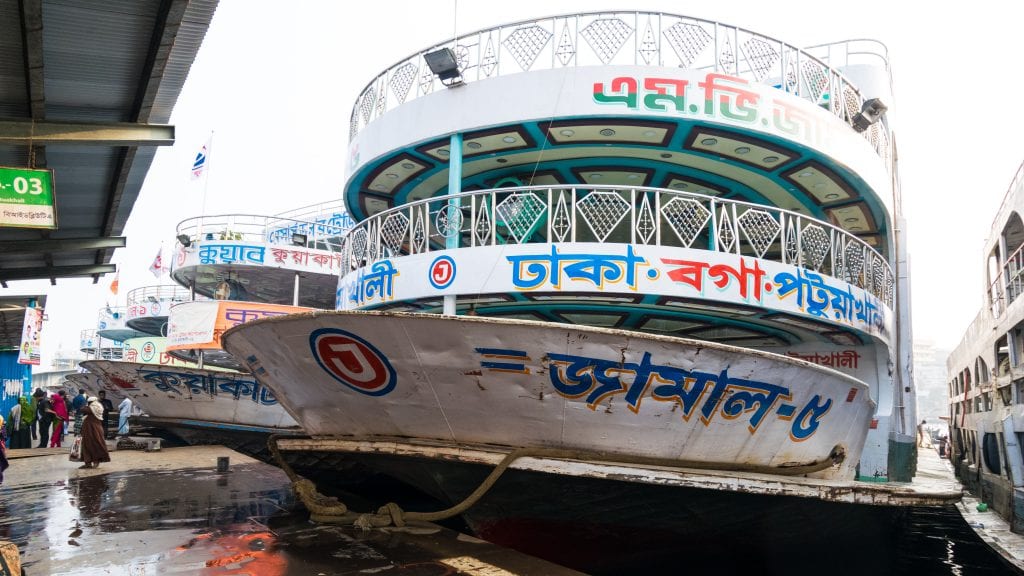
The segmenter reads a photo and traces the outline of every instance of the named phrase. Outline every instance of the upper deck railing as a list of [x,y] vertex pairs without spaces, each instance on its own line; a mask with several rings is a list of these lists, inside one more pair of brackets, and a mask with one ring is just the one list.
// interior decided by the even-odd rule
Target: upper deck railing
[[[453,50],[464,83],[529,71],[603,65],[637,65],[692,69],[732,75],[756,83],[769,85],[824,107],[848,124],[860,110],[864,101],[857,87],[837,69],[816,55],[837,59],[843,55],[841,66],[853,55],[872,54],[884,60],[886,56],[870,49],[852,48],[852,42],[838,43],[834,55],[828,44],[805,50],[751,31],[713,21],[656,12],[605,12],[562,15],[522,21],[468,33],[435,45],[400,60],[373,79],[358,96],[351,111],[350,138],[354,137],[369,123],[402,104],[444,87],[438,76],[429,70],[423,55],[447,47]],[[863,133],[883,158],[888,159],[890,136],[885,123],[876,123]]]
[[1004,210],[1011,208],[1011,199],[1015,191],[1024,181],[1024,161],[1018,167],[1004,196],[993,222],[991,230],[991,236],[995,236],[998,232],[997,228],[1003,221]]
[[177,225],[176,234],[179,239],[188,238],[189,242],[228,240],[306,247],[337,252],[340,248],[340,236],[353,225],[353,219],[339,206],[337,211],[327,212],[319,212],[318,215],[306,214],[310,219],[306,220],[280,216],[266,216],[243,214],[209,215],[186,219]]
[[[166,301],[177,302],[182,302],[192,300],[192,295],[189,289],[178,285],[154,285],[134,289],[128,292],[126,300],[130,310],[134,306],[144,305]],[[197,295],[196,299],[206,299]],[[129,309],[129,315],[131,316],[131,312]]]
[[492,189],[416,201],[374,215],[353,227],[344,238],[342,275],[379,259],[446,249],[511,244],[576,242],[624,243],[692,248],[750,256],[784,263],[827,274],[869,291],[891,308],[893,304],[894,274],[885,258],[860,238],[825,222],[782,209],[667,189],[622,186],[574,187],[561,185]]

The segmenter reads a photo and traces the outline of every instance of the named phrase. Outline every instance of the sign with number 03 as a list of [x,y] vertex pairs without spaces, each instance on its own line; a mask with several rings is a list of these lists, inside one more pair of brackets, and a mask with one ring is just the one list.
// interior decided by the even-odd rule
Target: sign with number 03
[[57,229],[53,175],[53,170],[0,167],[0,227],[44,228],[49,229]]

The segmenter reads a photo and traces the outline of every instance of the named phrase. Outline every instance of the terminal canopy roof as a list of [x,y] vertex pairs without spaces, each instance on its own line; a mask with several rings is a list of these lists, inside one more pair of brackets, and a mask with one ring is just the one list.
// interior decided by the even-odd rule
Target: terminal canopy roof
[[45,308],[46,302],[46,295],[20,296],[0,295],[0,351],[16,349],[20,346],[26,308],[32,305],[34,300],[36,307]]
[[172,145],[175,131],[167,122],[217,6],[217,0],[0,0],[0,167],[31,167],[53,169],[57,229],[0,227],[0,286],[14,280],[92,276],[94,280],[115,268],[110,262],[115,248],[126,245],[122,233],[159,145]]

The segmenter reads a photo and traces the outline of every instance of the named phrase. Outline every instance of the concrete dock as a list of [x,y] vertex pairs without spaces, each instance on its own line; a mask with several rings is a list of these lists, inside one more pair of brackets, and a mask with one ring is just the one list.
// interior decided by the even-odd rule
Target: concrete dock
[[[0,487],[0,539],[14,542],[20,548],[23,567],[28,575],[158,574],[246,574],[263,576],[381,574],[425,575],[450,574],[501,576],[512,574],[567,575],[575,572],[426,522],[364,532],[356,528],[313,524],[296,502],[286,475],[281,470],[220,446],[165,448],[159,452],[117,451],[99,469],[82,469],[68,458],[68,448],[10,450],[11,464]],[[227,474],[217,474],[217,458],[228,456],[231,465]]]

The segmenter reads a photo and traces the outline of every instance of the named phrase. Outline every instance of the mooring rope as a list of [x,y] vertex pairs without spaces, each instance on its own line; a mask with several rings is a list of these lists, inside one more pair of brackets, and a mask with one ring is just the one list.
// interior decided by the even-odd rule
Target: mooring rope
[[[721,469],[721,465],[687,462],[647,457],[602,453],[589,451],[548,448],[518,448],[508,453],[473,492],[454,506],[434,512],[406,512],[396,503],[390,502],[379,508],[376,513],[358,513],[350,511],[346,505],[335,497],[327,496],[320,493],[313,482],[298,475],[283,458],[277,445],[278,439],[285,436],[272,435],[268,440],[268,447],[273,456],[292,482],[296,494],[310,512],[310,519],[316,522],[338,524],[350,524],[365,529],[390,526],[402,527],[409,521],[437,522],[462,514],[482,498],[494,485],[514,461],[525,457],[548,458],[607,464],[633,464],[677,468],[708,468]],[[774,474],[793,475],[807,474],[825,469],[841,462],[845,456],[845,450],[837,445],[826,459],[808,464],[772,469]]]

